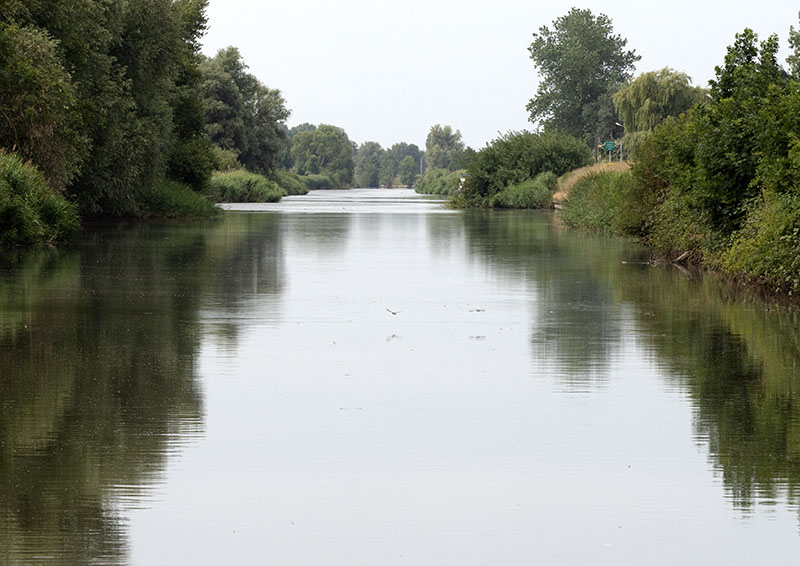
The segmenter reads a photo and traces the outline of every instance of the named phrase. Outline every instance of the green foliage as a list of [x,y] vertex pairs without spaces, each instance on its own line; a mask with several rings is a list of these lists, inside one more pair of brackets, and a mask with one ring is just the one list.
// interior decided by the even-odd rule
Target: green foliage
[[354,158],[355,170],[354,176],[357,187],[379,187],[379,183],[380,171],[384,152],[379,143],[370,141],[362,144],[357,150]]
[[590,158],[590,151],[580,140],[564,134],[546,133],[539,134],[525,131],[521,132],[511,132],[493,141],[472,158],[467,168],[467,177],[464,187],[463,194],[469,206],[488,206],[491,197],[509,185],[518,184],[534,178],[542,172],[549,171],[559,175],[588,163]]
[[578,181],[572,190],[561,214],[561,218],[566,224],[580,228],[601,231],[628,236],[643,236],[648,228],[653,206],[652,200],[648,198],[646,189],[638,183],[630,171],[621,172],[605,171],[589,175]]
[[401,142],[391,145],[393,146],[389,149],[398,163],[402,163],[406,156],[412,157],[414,165],[414,171],[419,173],[423,154],[419,147],[415,144],[409,144],[405,142]]
[[449,171],[454,171],[462,167],[462,162],[463,154],[465,150],[460,131],[453,131],[450,125],[442,126],[437,124],[432,126],[426,139],[425,161],[426,165],[426,170],[431,169],[445,169]]
[[305,184],[309,190],[328,189],[336,188],[333,180],[329,176],[320,174],[310,174],[308,175],[300,176],[300,178]]
[[412,155],[406,155],[400,163],[399,168],[400,182],[408,187],[414,184],[417,174],[417,166]]
[[395,175],[397,175],[399,164],[393,153],[390,151],[385,151],[381,159],[379,175],[379,184],[384,187],[391,188],[394,182]]
[[424,194],[447,195],[455,195],[459,190],[465,173],[464,169],[451,172],[444,169],[429,169],[425,174],[418,178],[414,188],[417,193]]
[[614,35],[611,20],[605,15],[594,16],[591,11],[572,8],[566,15],[554,20],[552,29],[542,25],[529,48],[530,55],[541,78],[536,95],[527,106],[531,121],[543,124],[547,130],[560,131],[592,143],[595,136],[605,136],[615,128],[611,94],[618,84],[623,83],[631,76],[635,62],[641,58],[632,51],[624,51],[627,40],[618,35]]
[[328,188],[348,188],[353,180],[354,167],[353,146],[344,130],[332,125],[321,124],[317,129],[298,132],[294,135],[290,152],[291,157],[295,164],[295,171],[300,175],[313,175],[322,174],[329,178],[331,184]]
[[88,151],[87,139],[82,132],[82,119],[76,109],[77,103],[74,89],[69,75],[58,56],[58,45],[45,30],[0,22],[0,115],[0,147],[17,152],[34,163],[44,174],[52,187],[62,189],[75,177]]
[[213,216],[221,214],[221,209],[207,198],[186,185],[172,180],[165,179],[155,185],[151,190],[144,194],[141,200],[142,211],[139,216],[147,218],[185,218],[192,217],[196,218]]
[[751,206],[743,227],[735,236],[729,249],[722,254],[722,266],[731,273],[742,274],[753,280],[762,282],[778,292],[793,294],[800,292],[800,214],[800,193],[788,194],[779,194],[771,191],[766,193]]
[[284,124],[290,113],[285,106],[285,102],[279,90],[271,89],[264,85],[253,75],[246,71],[247,67],[236,47],[228,47],[219,51],[213,58],[204,60],[200,66],[203,77],[200,88],[205,106],[206,131],[213,142],[225,150],[235,150],[241,163],[250,170],[267,173],[277,166],[283,155],[287,131]]
[[79,226],[75,206],[53,191],[48,185],[43,176],[33,165],[26,163],[16,154],[10,154],[0,151],[0,247],[6,248],[12,246],[30,246],[62,239],[76,230]]
[[558,180],[556,175],[549,171],[541,173],[534,178],[515,184],[510,185],[492,196],[489,201],[489,205],[494,208],[504,208],[527,209],[548,208],[552,207],[552,199]]
[[274,182],[261,175],[242,170],[227,172],[215,172],[212,177],[210,183],[211,199],[217,202],[276,202],[286,195],[285,191]]
[[289,195],[300,195],[307,194],[309,189],[308,187],[301,177],[290,171],[277,170],[272,173],[272,180]]
[[705,98],[705,90],[698,87],[692,87],[690,78],[685,74],[666,68],[661,70],[644,73],[617,91],[612,98],[616,111],[623,123],[626,133],[651,130],[668,116],[677,116],[686,111]]

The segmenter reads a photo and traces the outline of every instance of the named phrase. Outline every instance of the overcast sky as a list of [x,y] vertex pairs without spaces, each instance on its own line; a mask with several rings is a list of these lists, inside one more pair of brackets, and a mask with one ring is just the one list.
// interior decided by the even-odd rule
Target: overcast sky
[[465,143],[478,150],[502,132],[531,128],[525,106],[536,90],[538,78],[527,49],[538,28],[567,13],[574,6],[610,16],[615,32],[628,40],[627,48],[641,55],[636,74],[668,66],[689,74],[696,85],[705,86],[714,75],[714,66],[723,63],[726,48],[745,27],[753,28],[762,40],[774,32],[780,36],[783,60],[788,53],[788,27],[798,27],[798,3],[787,0],[702,0],[578,2],[571,0],[413,0],[386,2],[375,0],[209,0],[209,30],[202,49],[207,56],[228,45],[238,46],[249,69],[262,83],[281,90],[292,113],[288,126],[304,122],[333,124],[344,128],[353,142],[378,141],[384,148],[402,140],[422,147],[431,124],[448,124],[461,131]]

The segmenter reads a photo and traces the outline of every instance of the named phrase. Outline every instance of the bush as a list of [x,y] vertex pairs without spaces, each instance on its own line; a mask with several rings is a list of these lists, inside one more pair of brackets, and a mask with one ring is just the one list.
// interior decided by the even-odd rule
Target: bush
[[293,172],[280,170],[273,172],[272,176],[277,185],[285,191],[289,195],[302,195],[308,193],[309,189],[300,176]]
[[530,179],[517,184],[510,185],[490,198],[489,205],[495,208],[515,208],[519,209],[550,208],[552,204],[552,199],[558,179],[551,171],[538,174],[534,179]]
[[416,193],[423,194],[446,195],[455,195],[458,191],[461,185],[461,180],[465,173],[465,170],[458,170],[453,172],[449,172],[445,169],[434,168],[436,169],[429,169],[423,176],[419,177],[414,188]]
[[164,180],[156,184],[151,191],[143,194],[141,205],[141,216],[151,218],[207,217],[216,215],[221,213],[221,209],[204,196],[196,192],[190,187],[176,181]]
[[722,256],[722,267],[730,273],[744,275],[750,279],[761,281],[771,286],[775,291],[796,295],[800,289],[800,207],[800,195],[768,193],[751,206],[743,228],[736,234],[730,247]]
[[589,163],[591,155],[587,146],[579,140],[567,135],[551,133],[533,133],[525,131],[509,133],[495,140],[471,158],[467,167],[467,175],[463,190],[466,202],[471,206],[486,206],[490,204],[492,196],[511,185],[515,185],[534,178],[542,172],[551,171],[557,176]]
[[287,193],[274,182],[260,175],[241,170],[227,172],[215,172],[212,176],[209,186],[211,191],[210,198],[216,202],[277,202]]
[[79,228],[79,222],[76,207],[51,189],[40,172],[33,166],[26,163],[16,154],[6,154],[0,150],[0,247],[29,246],[62,239]]

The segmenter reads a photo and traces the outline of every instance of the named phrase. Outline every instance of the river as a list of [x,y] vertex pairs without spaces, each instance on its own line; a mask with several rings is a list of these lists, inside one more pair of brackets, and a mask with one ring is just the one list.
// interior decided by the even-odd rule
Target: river
[[230,206],[221,219],[90,227],[68,246],[1,263],[0,274],[0,564],[216,565],[220,564],[451,565],[790,564],[800,560],[800,315],[738,294],[719,282],[670,266],[651,266],[647,250],[622,240],[562,229],[549,212],[454,211],[408,190],[317,191],[274,204]]

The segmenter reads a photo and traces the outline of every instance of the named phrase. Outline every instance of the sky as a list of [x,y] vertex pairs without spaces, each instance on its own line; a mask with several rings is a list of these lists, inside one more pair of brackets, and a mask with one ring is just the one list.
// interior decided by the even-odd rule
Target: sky
[[525,106],[535,94],[539,78],[528,51],[534,33],[575,7],[610,16],[616,33],[629,41],[626,47],[641,56],[635,74],[668,67],[687,73],[695,85],[706,86],[738,33],[749,26],[763,39],[776,32],[781,42],[781,63],[788,53],[789,26],[797,28],[800,4],[787,0],[702,0],[578,2],[574,0],[411,0],[387,2],[376,0],[210,0],[208,11],[209,29],[203,41],[203,53],[212,57],[219,49],[232,45],[238,47],[251,73],[267,86],[281,90],[291,114],[288,127],[305,122],[332,124],[343,128],[354,142],[376,141],[386,148],[397,142],[415,143],[422,148],[432,124],[449,125],[460,131],[465,144],[477,149],[510,130],[532,129]]

